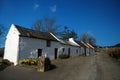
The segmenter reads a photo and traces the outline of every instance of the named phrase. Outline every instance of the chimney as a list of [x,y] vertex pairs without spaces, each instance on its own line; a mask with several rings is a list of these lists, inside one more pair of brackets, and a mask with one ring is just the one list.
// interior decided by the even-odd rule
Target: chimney
[[74,42],[74,39],[73,38],[69,38],[69,41]]

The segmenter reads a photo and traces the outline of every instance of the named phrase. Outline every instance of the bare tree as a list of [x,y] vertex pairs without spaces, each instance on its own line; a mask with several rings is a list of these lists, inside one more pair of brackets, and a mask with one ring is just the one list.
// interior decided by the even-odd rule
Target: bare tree
[[4,40],[3,42],[4,38],[4,35],[6,31],[5,25],[4,27],[1,23],[0,25],[0,48],[3,43],[4,45]]
[[0,39],[2,35],[3,37],[3,35],[5,31],[5,27],[1,24],[0,25]]
[[37,20],[32,26],[32,29],[40,31],[43,31],[42,20],[41,19]]
[[90,43],[92,45],[96,45],[96,39],[89,33],[83,33],[80,38],[80,40],[85,42],[86,43]]
[[59,34],[58,33],[58,29],[62,26],[58,25],[56,25],[56,19],[55,18],[45,17],[44,18],[37,20],[36,23],[33,24],[32,29],[45,32],[50,32],[54,34],[55,35]]

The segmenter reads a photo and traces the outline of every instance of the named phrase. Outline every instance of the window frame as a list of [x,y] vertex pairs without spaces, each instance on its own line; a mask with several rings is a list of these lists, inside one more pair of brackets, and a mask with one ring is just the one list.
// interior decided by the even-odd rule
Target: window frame
[[51,41],[50,40],[46,40],[46,45],[47,47],[51,47]]

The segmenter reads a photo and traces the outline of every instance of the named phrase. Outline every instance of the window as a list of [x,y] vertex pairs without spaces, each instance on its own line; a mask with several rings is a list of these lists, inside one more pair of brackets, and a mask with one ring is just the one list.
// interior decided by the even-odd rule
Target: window
[[46,41],[46,46],[49,47],[51,46],[51,41],[49,40]]

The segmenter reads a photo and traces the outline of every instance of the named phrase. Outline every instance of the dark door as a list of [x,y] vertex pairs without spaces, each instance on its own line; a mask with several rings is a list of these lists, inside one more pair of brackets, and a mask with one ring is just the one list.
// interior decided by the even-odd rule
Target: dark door
[[70,58],[70,48],[68,48],[68,55]]
[[85,46],[84,48],[85,52],[85,57],[87,53],[87,50]]
[[38,49],[38,57],[41,56],[42,56],[42,49]]
[[58,48],[55,48],[55,59],[57,59],[57,56]]

